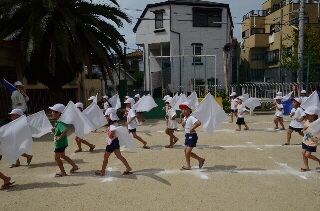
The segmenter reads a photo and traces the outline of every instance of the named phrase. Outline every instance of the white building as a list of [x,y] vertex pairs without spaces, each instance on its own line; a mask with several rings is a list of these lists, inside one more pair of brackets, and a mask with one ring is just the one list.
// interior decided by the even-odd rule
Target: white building
[[[215,84],[223,86],[230,81],[231,73],[229,73],[231,69],[230,54],[224,54],[223,49],[226,44],[232,42],[232,36],[233,24],[230,9],[228,4],[196,0],[168,0],[168,1],[147,5],[137,22],[133,30],[136,34],[136,44],[144,48],[145,89],[152,92],[156,88],[168,88],[175,91],[192,91],[195,85],[213,85]],[[215,82],[215,75],[217,80]]]

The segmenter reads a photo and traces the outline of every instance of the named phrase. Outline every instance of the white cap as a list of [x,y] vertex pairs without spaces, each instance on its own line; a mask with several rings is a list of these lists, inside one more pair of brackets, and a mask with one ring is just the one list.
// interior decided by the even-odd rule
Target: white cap
[[164,96],[163,100],[166,101],[170,96],[171,95],[168,95]]
[[14,83],[14,86],[19,86],[17,85],[21,86],[25,86],[21,83],[23,82],[17,81]]
[[104,116],[107,116],[108,115],[112,121],[118,121],[119,119],[117,115],[117,109],[113,108],[108,108],[105,112]]
[[127,99],[131,97],[130,96],[126,96],[123,98]]
[[301,90],[300,94],[301,93],[302,94],[306,94],[306,90]]
[[305,113],[311,115],[318,115],[319,109],[317,106],[310,106],[306,108],[304,112]]
[[241,99],[239,100],[244,101],[244,97],[242,96],[238,96],[237,99]]
[[11,115],[12,114],[16,114],[20,116],[24,115],[24,112],[20,109],[14,109],[9,113],[7,113]]
[[282,96],[282,91],[281,93],[280,91],[275,94],[278,96]]
[[173,99],[172,97],[168,97],[165,101],[167,104],[167,101],[170,105],[172,103]]
[[294,100],[299,103],[301,104],[302,100],[303,99],[296,97],[298,98],[294,98],[291,100]]
[[80,102],[78,102],[74,105],[78,108],[84,109],[83,108],[83,104]]
[[108,96],[104,95],[103,98],[108,100],[110,98]]
[[137,94],[133,97],[136,98],[140,98],[140,96],[141,95]]
[[54,111],[56,111],[62,113],[64,112],[62,111],[64,111],[66,107],[62,104],[56,104],[53,106],[48,108]]
[[186,109],[187,108],[191,109],[191,106],[189,102],[184,102],[180,104],[179,107],[181,109]]
[[123,103],[131,103],[129,104],[134,105],[135,102],[133,98],[130,98],[126,99],[127,100]]
[[89,96],[91,97],[87,100],[92,101],[96,99],[96,97],[94,96]]
[[229,95],[232,96],[236,96],[236,92],[233,92]]
[[282,96],[277,96],[273,99],[277,100],[280,99],[278,100],[282,100]]

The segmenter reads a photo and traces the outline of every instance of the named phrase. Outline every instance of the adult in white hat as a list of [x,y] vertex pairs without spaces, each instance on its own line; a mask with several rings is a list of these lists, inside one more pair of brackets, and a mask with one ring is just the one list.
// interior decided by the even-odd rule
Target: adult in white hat
[[124,103],[128,105],[125,107],[129,108],[127,115],[127,126],[130,134],[131,132],[133,136],[133,137],[142,143],[143,143],[143,148],[146,149],[151,149],[149,148],[151,147],[147,146],[147,142],[142,139],[141,137],[136,134],[136,130],[137,124],[136,119],[137,117],[135,112],[132,108],[135,102],[133,98],[128,98]]
[[309,169],[308,160],[310,159],[315,161],[319,163],[320,165],[320,159],[311,153],[316,152],[317,148],[317,144],[320,140],[320,137],[317,137],[313,134],[311,129],[309,129],[310,124],[317,120],[318,116],[319,108],[316,106],[310,106],[305,109],[306,118],[307,120],[304,125],[304,136],[302,140],[302,151],[304,167],[300,169],[302,172],[311,170]]
[[29,101],[29,97],[25,94],[24,90],[24,86],[20,81],[16,81],[14,84],[14,85],[17,89],[17,90],[12,92],[11,98],[12,104],[12,109],[21,109],[25,114],[27,111],[27,101]]
[[[20,109],[14,109],[9,113],[8,114],[10,115],[10,119],[13,121],[24,115],[24,112]],[[29,166],[32,160],[33,156],[26,153],[23,153],[21,156],[26,158],[27,159],[27,163]],[[12,164],[10,167],[10,168],[17,167],[21,165],[19,159],[17,159],[15,164]]]
[[230,95],[230,115],[229,113],[230,118],[229,122],[232,123],[233,121],[233,117],[234,115],[237,119],[238,115],[237,104],[236,92],[232,92]]
[[273,104],[272,109],[273,109],[277,110],[275,112],[274,124],[275,124],[274,130],[279,129],[278,125],[280,122],[281,127],[280,130],[285,130],[285,128],[283,122],[283,115],[284,117],[283,110],[283,105],[281,104],[282,100],[282,96],[277,96],[273,99],[275,99],[274,106]]
[[290,116],[292,119],[290,123],[289,128],[287,132],[287,141],[283,144],[286,145],[290,145],[291,137],[292,132],[294,131],[298,133],[299,133],[299,135],[303,137],[304,136],[303,129],[303,121],[305,117],[305,114],[303,110],[300,106],[302,101],[302,99],[298,97],[292,99],[292,103],[293,107],[290,113]]
[[301,104],[305,102],[308,98],[306,95],[306,90],[301,90],[300,95],[301,100]]
[[[82,149],[81,144],[84,144],[88,146],[89,148],[89,152],[92,152],[95,148],[96,146],[95,145],[90,143],[87,141],[76,136],[75,135],[76,144],[77,142],[78,149],[75,150],[75,153],[82,152]],[[81,102],[77,102],[75,105],[82,113],[83,110],[83,104]]]

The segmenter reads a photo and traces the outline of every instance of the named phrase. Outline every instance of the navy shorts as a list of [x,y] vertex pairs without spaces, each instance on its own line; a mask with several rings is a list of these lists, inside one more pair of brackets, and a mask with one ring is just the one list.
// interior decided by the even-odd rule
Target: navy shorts
[[237,109],[229,109],[229,112],[232,113],[237,113],[238,112]]
[[119,139],[118,138],[114,139],[111,143],[111,144],[106,146],[106,150],[104,151],[111,153],[115,151],[115,150],[120,148],[119,141]]
[[197,133],[189,133],[185,134],[185,146],[192,147],[196,147],[197,142],[198,138]]
[[303,128],[294,128],[290,126],[289,125],[289,129],[295,131],[295,132],[299,132],[303,130]]
[[304,149],[309,152],[316,152],[317,146],[309,146],[303,143],[302,144],[302,149]]
[[238,125],[242,125],[246,124],[244,120],[244,117],[238,117],[236,123]]
[[64,150],[68,147],[63,147],[61,148],[57,148],[53,151],[56,153],[62,153],[66,151]]
[[136,132],[136,128],[134,129],[129,129],[129,133],[131,133]]

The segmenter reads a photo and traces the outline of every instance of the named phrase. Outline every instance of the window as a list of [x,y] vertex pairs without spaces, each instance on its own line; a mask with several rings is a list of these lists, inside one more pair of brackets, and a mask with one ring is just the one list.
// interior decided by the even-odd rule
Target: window
[[266,58],[265,62],[266,64],[277,63],[279,60],[279,50],[277,50],[279,49],[267,52],[266,56],[265,60]]
[[242,32],[242,38],[244,39],[249,37],[249,30],[246,30]]
[[264,60],[264,54],[260,54],[262,53],[258,54],[252,54],[251,57],[251,61],[259,61]]
[[162,11],[158,11],[156,12],[155,13],[155,29],[158,29],[163,28],[163,13]]
[[214,23],[217,22],[221,22],[222,20],[222,9],[212,8],[200,8],[194,7],[193,10],[193,27],[220,27],[223,25],[220,23]]
[[292,47],[286,47],[288,48],[284,48],[283,51],[283,55],[285,58],[293,56],[292,55]]
[[263,28],[251,28],[251,35],[258,34],[264,34],[265,33],[265,29]]
[[280,31],[281,30],[279,21],[278,23],[274,24],[273,23],[270,27],[270,33],[275,33]]
[[194,65],[198,65],[202,64],[202,61],[200,56],[197,57],[197,55],[201,55],[202,49],[202,44],[198,44],[198,45],[193,44],[193,55],[194,55],[192,64]]

